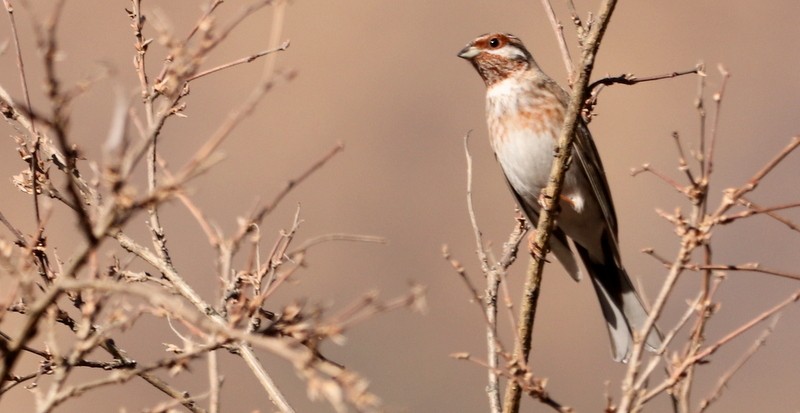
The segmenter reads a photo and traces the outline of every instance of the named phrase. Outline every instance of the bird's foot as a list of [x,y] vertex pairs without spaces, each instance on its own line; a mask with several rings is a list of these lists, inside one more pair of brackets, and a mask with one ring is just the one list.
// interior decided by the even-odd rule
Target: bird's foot
[[546,249],[539,248],[536,242],[537,232],[534,228],[528,236],[528,249],[532,257],[539,260],[543,260],[544,262],[548,262],[546,259],[546,253],[547,253]]

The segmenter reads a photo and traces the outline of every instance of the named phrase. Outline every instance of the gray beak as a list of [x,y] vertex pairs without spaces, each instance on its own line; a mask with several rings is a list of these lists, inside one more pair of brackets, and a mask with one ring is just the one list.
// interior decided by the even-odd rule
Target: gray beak
[[477,48],[472,45],[468,45],[460,51],[457,56],[461,58],[463,58],[469,60],[473,58],[479,54],[480,52]]

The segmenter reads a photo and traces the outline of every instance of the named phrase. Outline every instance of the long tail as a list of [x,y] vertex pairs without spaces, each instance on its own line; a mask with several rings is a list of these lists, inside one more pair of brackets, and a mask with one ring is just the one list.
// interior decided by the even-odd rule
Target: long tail
[[[575,246],[589,274],[598,297],[610,336],[613,356],[616,361],[627,362],[633,347],[633,331],[640,332],[646,321],[648,315],[629,277],[624,269],[613,256],[614,247],[606,249],[607,253],[604,262],[598,262],[590,257],[589,253],[580,245]],[[661,345],[662,339],[658,330],[653,328],[645,341],[646,348],[651,351],[657,350]]]

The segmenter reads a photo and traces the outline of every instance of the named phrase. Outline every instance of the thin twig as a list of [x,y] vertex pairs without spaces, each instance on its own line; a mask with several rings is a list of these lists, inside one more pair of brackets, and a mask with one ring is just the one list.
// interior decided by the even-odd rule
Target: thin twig
[[[467,187],[466,191],[468,211],[472,225],[475,240],[477,244],[477,252],[481,266],[486,277],[486,287],[485,294],[482,301],[477,291],[472,285],[462,267],[455,261],[450,261],[470,289],[476,303],[483,302],[482,309],[486,322],[487,358],[489,367],[488,371],[488,384],[486,388],[491,413],[500,413],[502,408],[501,402],[499,378],[496,372],[498,367],[497,328],[497,294],[500,281],[498,273],[490,268],[475,214],[472,199],[472,159],[469,149],[469,132],[464,136],[464,146],[467,169]],[[445,251],[446,259],[449,259],[446,249]]]
[[[652,305],[649,315],[641,330],[641,336],[646,338],[654,327],[656,319],[661,313],[681,274],[685,265],[690,259],[693,247],[690,243],[684,241],[675,259],[672,264],[660,291]],[[625,376],[622,382],[622,397],[618,409],[619,412],[629,412],[631,406],[634,401],[634,397],[638,395],[639,386],[646,382],[646,380],[637,380],[640,376],[640,368],[644,350],[644,345],[634,345],[628,363],[628,368]],[[666,348],[662,346],[659,352],[663,352]]]
[[790,305],[800,300],[800,289],[785,300],[729,333],[713,344],[708,346],[691,357],[683,361],[674,370],[670,377],[657,386],[651,389],[645,394],[641,396],[642,403],[646,402],[672,386],[682,378],[687,368],[696,364],[716,352],[719,348],[748,331],[761,322],[777,314]]
[[[258,224],[271,212],[275,209],[286,196],[295,188],[316,172],[337,154],[345,148],[343,142],[338,142],[333,148],[310,166],[298,176],[286,182],[284,188],[277,193],[270,202],[262,207],[250,217],[249,222]],[[240,232],[233,237],[236,243],[240,240],[252,230],[252,225],[248,225],[238,231]]]
[[695,68],[686,70],[657,75],[642,77],[637,77],[632,74],[624,74],[616,76],[609,76],[596,80],[589,85],[589,91],[601,85],[608,86],[616,84],[623,85],[634,85],[640,83],[673,78],[691,74],[697,74],[701,68],[696,67]]
[[690,187],[685,187],[672,178],[656,169],[655,169],[649,164],[643,164],[641,167],[633,169],[632,168],[630,172],[631,176],[635,177],[644,172],[647,172],[652,174],[677,191],[685,195],[691,195]]
[[730,77],[730,73],[726,70],[722,64],[718,64],[718,69],[722,77],[721,85],[719,91],[713,95],[713,99],[716,104],[716,109],[713,116],[711,132],[708,153],[705,158],[706,166],[705,170],[707,176],[711,175],[713,168],[713,161],[715,146],[718,134],[718,128],[721,110],[721,106],[727,83]]
[[800,232],[800,226],[799,226],[790,220],[775,213],[771,211],[766,211],[766,208],[760,206],[746,197],[741,196],[738,202],[748,208],[759,212],[763,211],[768,216],[783,224],[793,231]]
[[562,60],[565,66],[569,86],[572,86],[575,74],[572,60],[564,35],[563,25],[558,20],[550,0],[541,0],[542,6],[544,8],[555,34],[561,53]]
[[[174,270],[155,255],[122,233],[118,232],[114,235],[122,247],[138,256],[159,270],[173,285],[180,294],[187,299],[203,314],[208,314],[210,319],[217,325],[227,325],[227,321],[221,318],[212,307],[205,302]],[[263,368],[251,348],[243,344],[234,346],[264,388],[275,405],[284,413],[295,412],[281,392]]]
[[693,187],[697,185],[697,182],[688,164],[683,147],[681,143],[679,132],[675,131],[672,135],[674,141],[676,145],[677,151],[679,156],[678,160],[679,166],[679,170],[684,171],[691,186]]
[[[25,101],[25,107],[29,113],[33,111],[26,75],[24,62],[14,15],[14,9],[9,0],[3,0],[9,19],[16,55],[16,62],[20,78],[20,82]],[[38,191],[39,182],[37,176],[39,165],[38,154],[39,156],[40,137],[32,117],[30,126],[34,141],[32,150],[30,151],[31,155],[30,165],[31,171],[32,191],[36,223],[37,227],[41,225]],[[36,244],[42,244],[44,239],[39,239]]]
[[780,313],[774,317],[772,322],[756,341],[741,357],[719,380],[715,388],[710,395],[700,402],[700,407],[697,413],[702,413],[713,403],[721,397],[723,391],[728,385],[733,376],[742,368],[759,349],[765,345],[767,339],[775,329]]
[[700,168],[700,176],[701,178],[706,176],[705,163],[702,158],[706,152],[706,115],[704,96],[705,90],[705,65],[702,61],[697,64],[700,69],[698,78],[697,93],[694,104],[696,110],[697,110],[699,122],[699,151],[696,155]]
[[755,190],[765,176],[767,175],[785,159],[790,154],[800,145],[800,135],[793,137],[790,143],[774,157],[769,161],[743,185],[735,189],[728,190],[726,194],[726,200],[720,204],[717,210],[713,214],[713,216],[722,216],[728,210],[735,205],[738,200],[744,195]]
[[[210,3],[201,17],[199,18],[186,37],[182,42],[181,46],[185,47],[203,24],[208,21],[209,18],[213,13],[225,0],[210,0]],[[161,83],[169,68],[175,57],[173,54],[169,54],[165,59],[160,72],[155,81],[156,84]]]
[[132,0],[132,8],[130,16],[133,22],[131,26],[133,28],[136,41],[134,45],[136,52],[134,59],[134,64],[140,87],[141,97],[145,106],[145,111],[148,128],[152,128],[154,124],[153,99],[150,97],[153,92],[148,80],[145,56],[150,40],[145,39],[142,31],[144,26],[145,18],[141,10],[141,0]]
[[792,273],[785,271],[781,271],[762,267],[759,263],[747,263],[738,265],[730,264],[687,264],[685,268],[695,271],[706,271],[710,270],[723,271],[743,271],[767,274],[796,280],[800,280],[800,274]]
[[[270,78],[262,82],[254,88],[249,97],[236,109],[230,112],[226,118],[206,142],[201,146],[183,168],[176,174],[178,183],[195,176],[200,168],[205,164],[214,152],[242,121],[253,113],[257,105],[263,98],[275,85],[276,81]],[[288,81],[294,78],[295,72],[290,72],[284,75],[283,79]]]
[[22,233],[9,222],[4,215],[0,211],[0,222],[2,222],[16,238],[15,244],[21,247],[26,248],[27,246],[27,242],[24,237]]
[[[132,0],[132,9],[131,18],[133,22],[132,26],[134,31],[136,53],[134,57],[135,69],[140,83],[141,95],[144,104],[148,129],[153,129],[156,121],[153,110],[153,101],[152,96],[154,89],[149,83],[146,68],[146,54],[150,40],[146,40],[142,32],[145,20],[141,10],[141,0]],[[147,207],[149,217],[148,224],[151,234],[153,244],[157,253],[169,265],[173,265],[166,243],[166,236],[159,217],[158,205],[154,203]],[[153,193],[157,190],[158,142],[159,134],[155,134],[148,148],[147,179],[149,193]]]
[[[189,351],[183,353],[175,357],[166,358],[158,361],[150,365],[137,367],[132,369],[122,370],[117,370],[105,377],[88,382],[68,387],[49,398],[48,404],[37,411],[48,412],[70,399],[96,388],[123,383],[144,373],[150,373],[156,370],[171,366],[179,362],[184,362],[204,355],[221,346],[217,342],[210,345],[206,346],[199,346]],[[175,400],[182,404],[191,403],[193,406],[195,401],[185,395]],[[204,409],[197,408],[190,411],[204,413]]]
[[242,64],[251,62],[261,57],[277,52],[286,50],[291,43],[287,40],[277,48],[265,50],[249,56],[224,64],[218,66],[199,73],[188,78],[186,81],[189,82],[216,72],[223,70]]
[[[285,21],[285,15],[288,4],[288,0],[276,0],[274,6],[268,46],[269,49],[276,49],[278,46]],[[262,78],[267,79],[274,77],[277,55],[268,55],[264,63]],[[289,45],[286,41],[284,44]]]

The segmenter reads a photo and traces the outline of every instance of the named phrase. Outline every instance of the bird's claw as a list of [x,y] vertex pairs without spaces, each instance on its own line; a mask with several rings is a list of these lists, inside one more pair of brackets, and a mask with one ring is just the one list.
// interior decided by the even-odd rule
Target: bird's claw
[[546,260],[546,249],[541,248],[537,245],[536,238],[537,232],[534,228],[530,234],[529,233],[528,240],[528,248],[531,256],[538,260],[542,260],[545,262],[550,262]]

